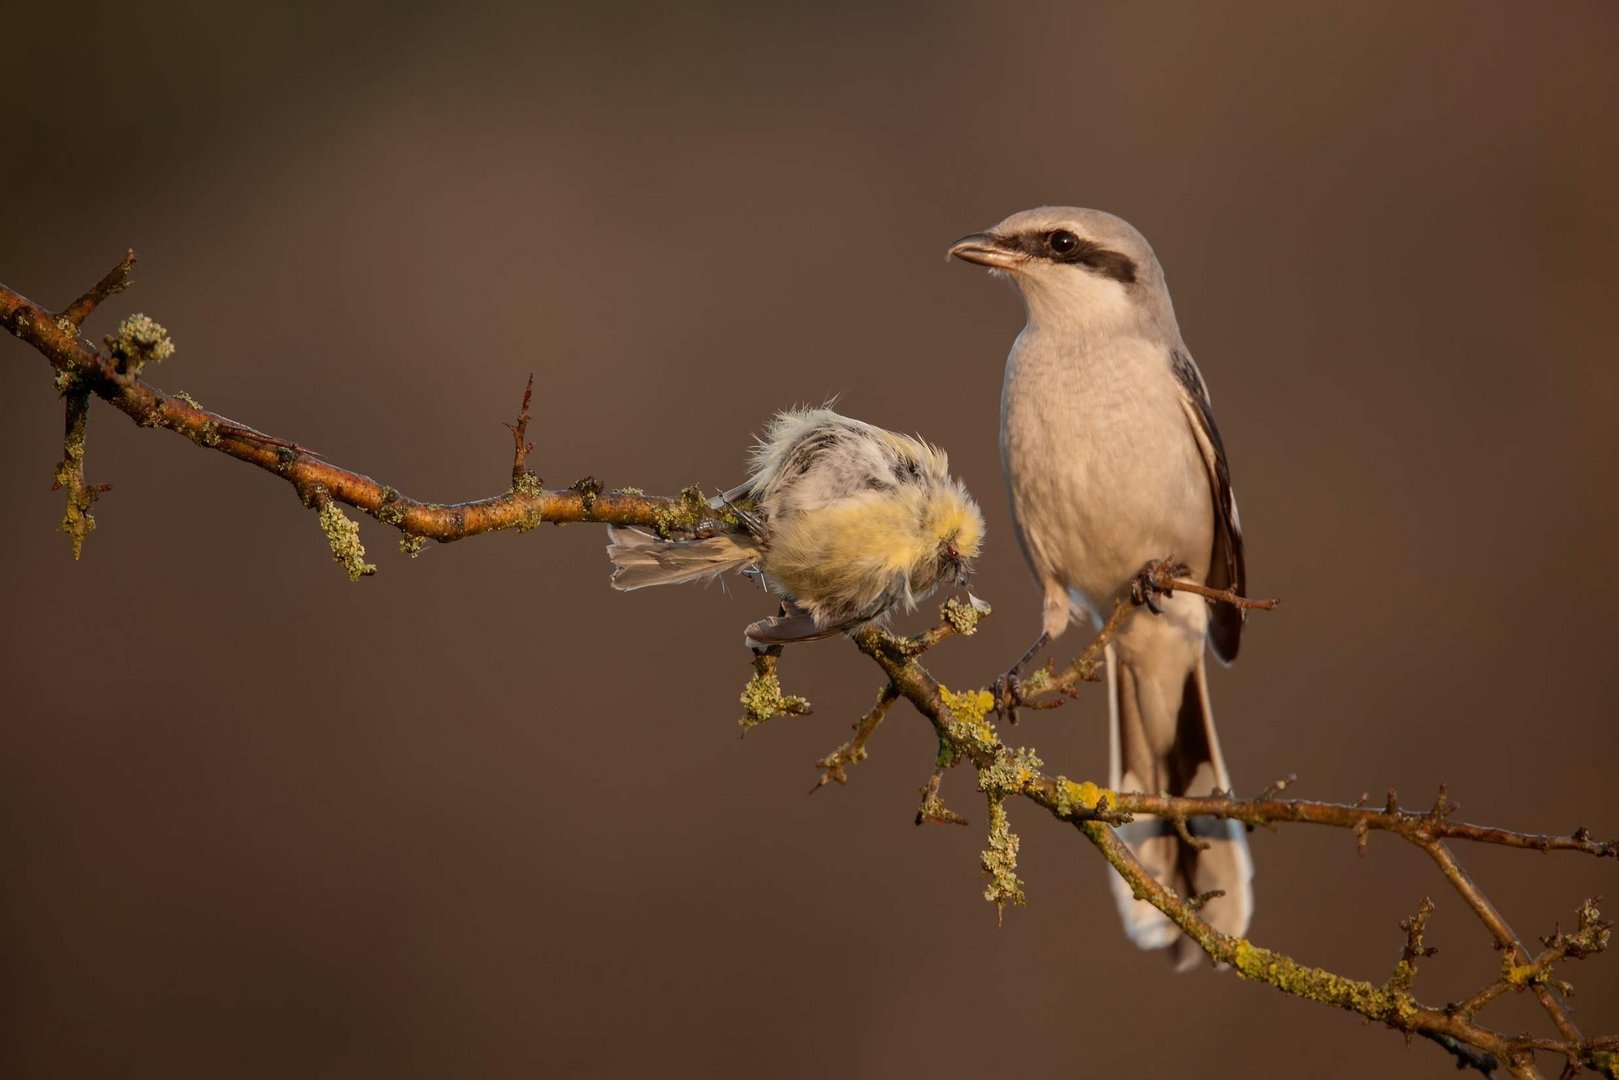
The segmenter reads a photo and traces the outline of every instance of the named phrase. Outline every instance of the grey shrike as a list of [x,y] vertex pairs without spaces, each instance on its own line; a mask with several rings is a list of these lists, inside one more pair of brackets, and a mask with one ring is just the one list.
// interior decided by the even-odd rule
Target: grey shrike
[[[1242,538],[1225,456],[1205,385],[1179,332],[1161,267],[1144,237],[1126,221],[1096,210],[1047,206],[1013,215],[987,232],[961,237],[949,254],[1010,278],[1022,295],[1028,317],[1008,357],[1002,399],[1000,448],[1020,545],[1044,593],[1043,632],[1012,674],[1082,612],[1097,624],[1130,589],[1144,563],[1167,556],[1213,587],[1244,589]],[[1193,796],[1231,787],[1217,737],[1206,682],[1205,643],[1226,663],[1236,659],[1243,622],[1242,611],[1182,591],[1131,613],[1106,651],[1111,722],[1109,785],[1118,790]],[[1147,819],[1120,826],[1118,832],[1153,876],[1183,897],[1223,889],[1201,912],[1217,930],[1241,935],[1250,921],[1252,865],[1241,823],[1194,818],[1190,833],[1208,844],[1203,850],[1185,843],[1168,822]],[[1192,967],[1202,954],[1170,921],[1109,874],[1128,936],[1141,948],[1173,948],[1177,967]]]

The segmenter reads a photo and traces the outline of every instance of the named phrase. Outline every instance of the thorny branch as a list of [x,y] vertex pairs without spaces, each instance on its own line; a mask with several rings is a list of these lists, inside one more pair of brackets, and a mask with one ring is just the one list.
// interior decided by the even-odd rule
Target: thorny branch
[[[1402,808],[1392,790],[1382,808],[1276,798],[1286,781],[1247,801],[1224,792],[1202,797],[1174,797],[1114,791],[1042,772],[1039,757],[1030,749],[1005,745],[991,720],[995,703],[989,691],[954,692],[938,683],[917,659],[954,633],[972,633],[974,623],[961,617],[968,606],[953,599],[945,602],[942,623],[924,635],[905,639],[871,626],[854,634],[855,645],[879,664],[891,685],[931,723],[940,743],[940,764],[970,763],[991,806],[992,821],[984,865],[992,880],[987,894],[999,904],[1024,902],[1022,883],[1015,874],[1016,839],[1005,825],[1003,805],[1012,796],[1024,797],[1074,825],[1130,885],[1135,896],[1160,909],[1214,961],[1291,994],[1332,1005],[1438,1043],[1456,1057],[1459,1066],[1490,1074],[1500,1066],[1516,1077],[1540,1077],[1534,1056],[1538,1050],[1562,1056],[1570,1068],[1589,1068],[1606,1077],[1619,1077],[1619,1037],[1584,1038],[1557,997],[1569,988],[1551,974],[1562,961],[1583,958],[1605,949],[1611,928],[1589,900],[1578,910],[1578,932],[1543,938],[1546,950],[1532,959],[1485,895],[1459,865],[1445,841],[1461,840],[1543,851],[1568,851],[1619,860],[1619,840],[1597,841],[1582,827],[1565,836],[1534,835],[1453,820],[1454,807],[1443,788],[1433,806],[1421,811]],[[1461,1004],[1425,1005],[1412,992],[1418,961],[1432,954],[1421,939],[1434,906],[1427,898],[1402,926],[1408,936],[1394,971],[1382,985],[1346,978],[1213,929],[1198,913],[1208,897],[1181,897],[1151,878],[1111,828],[1142,814],[1182,824],[1191,817],[1226,818],[1253,826],[1304,823],[1348,829],[1362,846],[1369,832],[1390,832],[1426,852],[1503,949],[1501,976]],[[1537,997],[1559,1034],[1556,1040],[1504,1034],[1476,1023],[1477,1012],[1507,991],[1526,989]],[[1097,662],[1134,604],[1124,599],[1105,622],[1099,635],[1067,672],[1081,672]],[[1143,571],[1158,588],[1185,586],[1165,577],[1173,567]]]
[[[1010,829],[1004,804],[1017,795],[1073,825],[1142,898],[1163,912],[1215,962],[1284,992],[1341,1008],[1436,1043],[1454,1056],[1458,1066],[1492,1076],[1501,1067],[1517,1078],[1540,1077],[1534,1054],[1551,1052],[1566,1061],[1565,1076],[1585,1068],[1619,1080],[1619,1036],[1585,1037],[1560,999],[1573,989],[1557,974],[1561,965],[1605,950],[1612,930],[1591,899],[1578,908],[1574,932],[1554,931],[1533,956],[1456,859],[1447,840],[1619,859],[1619,841],[1598,841],[1583,826],[1564,836],[1535,835],[1458,821],[1444,788],[1426,811],[1402,808],[1392,790],[1382,808],[1278,798],[1285,780],[1246,801],[1226,792],[1191,798],[1121,792],[1044,773],[1034,750],[1005,745],[990,718],[999,705],[1055,705],[1054,695],[1073,696],[1102,670],[1106,647],[1136,604],[1181,589],[1241,608],[1276,607],[1184,579],[1185,568],[1155,561],[1143,567],[1134,599],[1120,601],[1088,648],[1060,672],[1048,667],[1025,679],[1015,701],[998,703],[986,690],[953,691],[934,680],[919,658],[951,637],[972,635],[988,606],[947,599],[938,626],[909,638],[869,625],[852,635],[856,647],[880,666],[887,680],[850,741],[822,760],[818,789],[834,780],[841,784],[894,703],[903,697],[932,725],[939,749],[916,821],[964,822],[938,796],[944,771],[970,764],[989,805],[986,896],[1000,907],[1024,902],[1023,882],[1016,875],[1018,839]],[[563,490],[547,490],[528,467],[532,375],[514,424],[511,486],[503,493],[454,505],[419,501],[359,473],[333,465],[311,450],[235,422],[180,394],[166,394],[141,378],[142,368],[173,353],[166,331],[144,315],[129,316],[108,339],[105,356],[78,329],[102,301],[128,287],[135,258],[131,251],[100,282],[56,315],[0,285],[0,325],[49,359],[67,410],[63,457],[55,483],[69,491],[64,521],[76,558],[91,528],[90,503],[108,487],[84,482],[84,441],[90,396],[100,397],[145,427],[160,427],[284,478],[319,516],[334,556],[354,580],[376,570],[364,561],[358,526],[340,508],[349,505],[402,532],[404,550],[507,528],[529,529],[540,523],[593,522],[641,526],[663,535],[699,535],[740,528],[733,512],[713,509],[695,487],[671,498],[646,495],[634,489],[607,491],[591,476]],[[1371,832],[1388,832],[1423,850],[1490,933],[1502,953],[1500,976],[1462,1001],[1437,1007],[1421,1003],[1412,992],[1419,963],[1435,953],[1422,939],[1436,906],[1427,897],[1401,926],[1406,938],[1392,973],[1382,984],[1349,979],[1213,929],[1198,913],[1211,896],[1180,897],[1148,875],[1111,828],[1140,814],[1169,820],[1186,835],[1190,817],[1225,818],[1254,827],[1302,823],[1349,830],[1362,853]],[[781,691],[777,648],[756,653],[753,678],[743,696],[745,729],[776,716],[809,714],[809,702]],[[1477,1023],[1477,1014],[1506,993],[1527,990],[1538,999],[1558,1036],[1505,1035]]]
[[1051,700],[1056,695],[1076,697],[1081,683],[1098,681],[1104,668],[1106,647],[1136,605],[1145,603],[1152,594],[1171,595],[1176,591],[1192,592],[1214,601],[1227,603],[1246,610],[1272,610],[1280,605],[1277,599],[1254,600],[1240,596],[1232,589],[1216,589],[1185,578],[1189,568],[1164,560],[1154,560],[1143,567],[1134,584],[1132,603],[1118,603],[1093,640],[1081,654],[1059,672],[1050,666],[1038,670],[1010,688],[1010,700],[996,702],[997,711],[1010,715],[1014,707],[1026,705],[1038,708],[1049,708],[1060,704],[1061,700]]
[[65,414],[64,457],[55,469],[53,490],[67,489],[67,507],[58,529],[70,535],[75,561],[80,557],[85,536],[96,527],[90,508],[96,499],[111,488],[110,484],[87,484],[84,475],[86,429],[89,407],[89,393],[80,387],[71,387],[64,392]]
[[[693,487],[674,497],[649,496],[630,489],[607,491],[591,476],[561,490],[548,490],[526,466],[529,399],[527,393],[513,434],[517,445],[510,488],[496,495],[454,504],[420,501],[362,474],[338,467],[295,442],[266,435],[208,409],[186,395],[163,392],[140,376],[145,360],[160,360],[174,349],[163,329],[143,316],[131,316],[110,339],[106,356],[78,333],[80,324],[104,298],[127,288],[134,257],[131,252],[103,280],[60,313],[53,313],[0,284],[0,325],[44,355],[56,371],[59,391],[93,393],[141,425],[171,430],[204,447],[248,463],[288,481],[306,506],[315,507],[320,492],[334,502],[351,506],[402,532],[405,549],[415,551],[425,539],[446,543],[474,535],[511,528],[526,530],[540,524],[588,522],[644,526],[661,534],[733,531],[741,527],[729,509],[713,509]],[[75,544],[82,544],[83,533],[74,533]]]

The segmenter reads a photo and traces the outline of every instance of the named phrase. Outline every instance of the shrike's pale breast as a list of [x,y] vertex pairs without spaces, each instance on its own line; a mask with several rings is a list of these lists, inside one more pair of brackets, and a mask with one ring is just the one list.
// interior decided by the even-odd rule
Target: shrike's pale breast
[[1081,351],[1048,336],[1025,331],[1012,349],[1003,395],[1002,449],[1013,511],[1025,551],[1038,578],[1076,591],[1093,613],[1105,610],[1146,561],[1171,556],[1188,564],[1199,579],[1207,572],[1213,525],[1213,507],[1207,476],[1169,368],[1170,356],[1162,347],[1132,336]]

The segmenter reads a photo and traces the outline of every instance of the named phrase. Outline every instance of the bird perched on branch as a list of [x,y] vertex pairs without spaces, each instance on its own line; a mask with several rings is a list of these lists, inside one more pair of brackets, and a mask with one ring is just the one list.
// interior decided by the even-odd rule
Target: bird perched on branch
[[613,587],[623,590],[715,578],[730,569],[752,573],[781,597],[781,614],[752,623],[745,632],[748,645],[758,647],[813,640],[857,628],[900,609],[909,611],[944,581],[965,585],[984,533],[981,511],[960,482],[949,475],[946,453],[927,443],[819,408],[784,411],[774,416],[753,452],[749,479],[714,501],[715,509],[732,508],[747,532],[668,541],[634,528],[609,529]]
[[[1182,339],[1160,265],[1142,234],[1107,212],[1050,206],[1015,214],[988,231],[959,238],[949,254],[1009,278],[1022,294],[1027,318],[1007,361],[1002,401],[1001,452],[1020,544],[1045,596],[1042,634],[1005,680],[1015,687],[1016,672],[1080,614],[1099,623],[1131,589],[1144,563],[1168,557],[1211,586],[1243,591],[1245,574],[1241,533],[1224,450],[1204,383]],[[1110,783],[1115,789],[1195,796],[1231,786],[1215,731],[1205,672],[1206,643],[1226,663],[1236,659],[1243,622],[1242,610],[1181,592],[1151,602],[1151,610],[1135,609],[1106,649],[1111,724]],[[1250,919],[1252,865],[1240,823],[1205,819],[1182,834],[1165,821],[1139,821],[1119,827],[1119,833],[1154,877],[1186,897],[1223,889],[1200,910],[1211,926],[1231,934],[1244,934]],[[1160,911],[1135,898],[1120,876],[1110,875],[1128,935],[1143,948],[1173,947],[1179,967],[1194,965],[1201,953]]]

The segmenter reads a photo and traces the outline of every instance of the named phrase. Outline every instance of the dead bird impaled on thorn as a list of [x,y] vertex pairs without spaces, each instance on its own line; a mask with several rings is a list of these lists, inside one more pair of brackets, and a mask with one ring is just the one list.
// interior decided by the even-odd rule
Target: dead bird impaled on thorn
[[949,474],[946,453],[923,441],[846,417],[826,408],[788,410],[775,415],[753,452],[749,479],[714,501],[715,509],[734,508],[747,532],[668,541],[636,528],[616,527],[609,529],[614,588],[627,591],[654,585],[710,580],[728,571],[753,573],[782,599],[780,614],[749,624],[744,638],[754,648],[813,640],[853,630],[898,611],[910,611],[944,582],[965,586],[985,533],[981,511],[959,480]]

